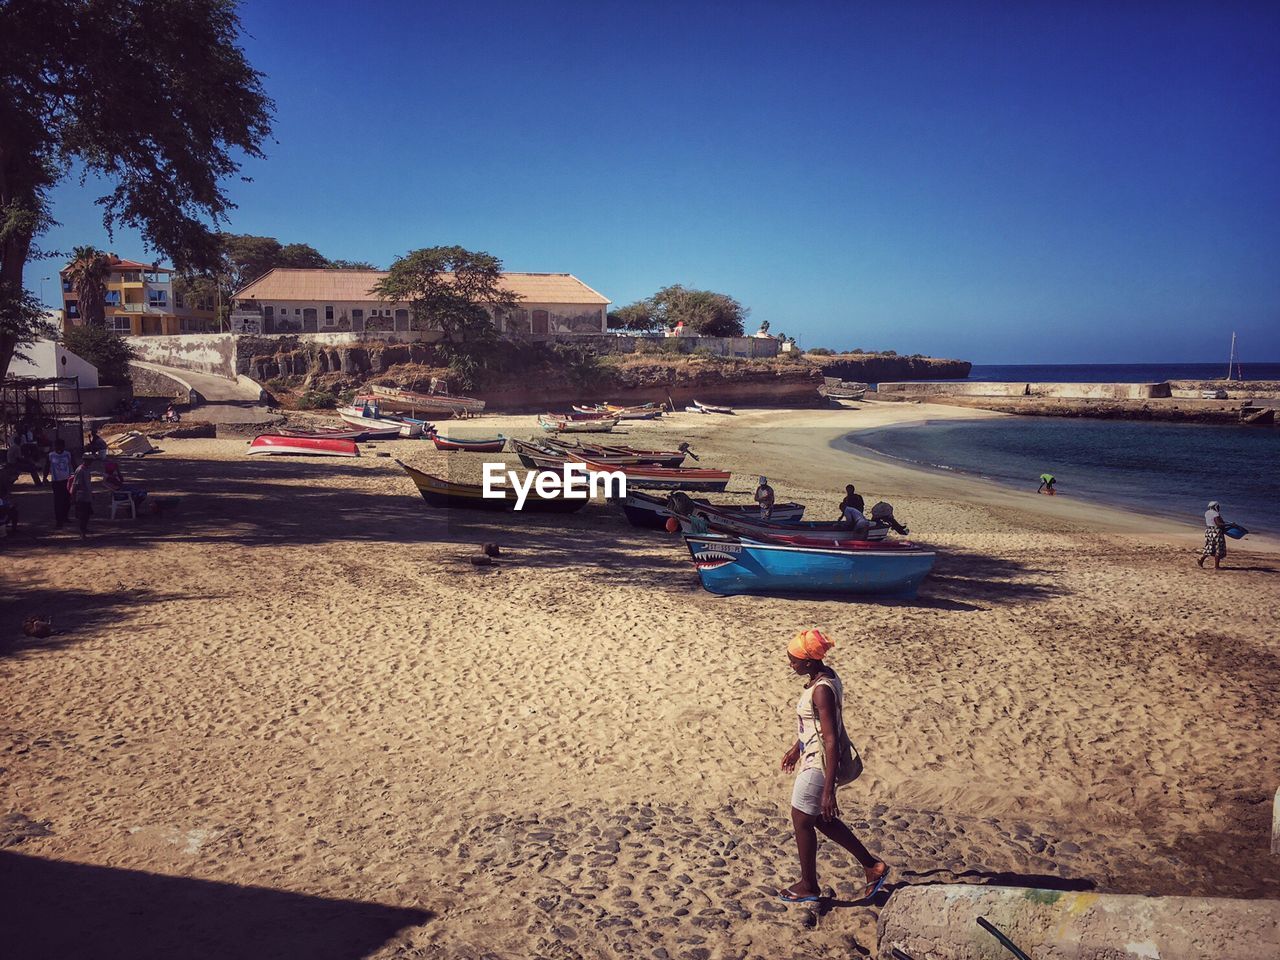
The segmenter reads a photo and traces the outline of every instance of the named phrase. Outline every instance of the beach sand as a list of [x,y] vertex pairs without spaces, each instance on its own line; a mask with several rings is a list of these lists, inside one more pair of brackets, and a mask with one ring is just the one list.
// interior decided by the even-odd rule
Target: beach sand
[[[1231,545],[1227,571],[1197,569],[1201,528],[923,471],[842,447],[847,432],[912,419],[987,416],[949,406],[867,404],[853,411],[750,411],[733,418],[680,414],[627,429],[639,447],[691,440],[703,463],[735,470],[731,491],[746,499],[759,473],[816,519],[833,516],[845,482],[855,481],[869,504],[882,498],[941,559],[916,601],[887,603],[713,596],[701,590],[679,538],[630,527],[617,509],[598,502],[569,517],[446,515],[428,508],[393,459],[245,458],[243,440],[166,440],[161,455],[125,464],[126,476],[179,503],[138,521],[107,522],[101,502],[91,542],[51,531],[47,493],[18,487],[28,526],[0,546],[0,679],[4,692],[0,873],[15,956],[598,957],[708,958],[855,955],[874,949],[876,907],[849,905],[861,875],[845,852],[824,841],[818,870],[838,899],[828,910],[780,904],[774,892],[798,876],[779,757],[792,740],[798,681],[787,667],[784,645],[797,629],[819,625],[837,644],[829,660],[846,682],[845,718],[867,772],[839,793],[843,815],[904,884],[951,880],[1087,886],[1110,892],[1280,897],[1280,865],[1267,851],[1280,733],[1280,557],[1262,540]],[[423,469],[477,480],[483,455],[441,454],[422,441],[381,445]],[[491,417],[447,426],[464,435],[532,435],[533,417]],[[57,632],[45,641],[22,636],[23,617],[49,612]],[[478,571],[467,560],[484,541],[502,545],[499,565]]]

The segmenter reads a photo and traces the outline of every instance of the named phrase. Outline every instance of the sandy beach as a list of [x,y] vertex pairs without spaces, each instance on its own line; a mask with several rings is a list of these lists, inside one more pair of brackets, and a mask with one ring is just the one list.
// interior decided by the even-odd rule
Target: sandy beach
[[[735,417],[672,416],[626,431],[638,447],[690,442],[705,464],[735,471],[730,492],[745,501],[760,473],[815,520],[834,516],[844,483],[855,481],[869,504],[882,498],[941,559],[916,601],[887,603],[714,596],[702,591],[679,538],[629,527],[619,509],[598,502],[569,517],[462,515],[429,509],[393,459],[247,458],[240,440],[163,440],[163,453],[124,465],[126,476],[177,504],[137,521],[106,521],[101,493],[91,541],[53,531],[48,492],[17,487],[25,528],[0,545],[3,810],[0,872],[21,956],[64,956],[89,941],[111,956],[786,958],[874,951],[876,907],[849,905],[861,877],[845,853],[824,842],[818,869],[838,899],[822,911],[779,903],[775,890],[797,878],[789,818],[790,777],[778,771],[799,689],[783,649],[796,629],[819,625],[838,645],[829,660],[846,682],[845,720],[867,763],[864,777],[839,792],[847,821],[894,870],[894,884],[996,881],[1124,892],[1280,897],[1280,862],[1267,852],[1280,737],[1280,562],[1276,544],[1250,537],[1217,573],[1195,567],[1201,527],[914,469],[847,445],[848,432],[912,420],[1002,415],[945,406],[870,404],[844,411],[747,411]],[[430,443],[404,440],[378,447],[428,471],[478,481],[484,456],[437,453]],[[527,415],[448,424],[461,436],[534,434]],[[21,635],[24,616],[49,613],[57,633],[43,641]],[[500,564],[478,571],[467,560],[484,541],[501,544]]]

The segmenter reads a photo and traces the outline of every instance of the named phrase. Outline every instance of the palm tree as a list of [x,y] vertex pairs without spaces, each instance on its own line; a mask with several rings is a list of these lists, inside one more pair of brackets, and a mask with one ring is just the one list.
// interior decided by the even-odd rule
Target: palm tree
[[110,275],[111,262],[106,254],[92,246],[74,247],[72,261],[66,269],[65,276],[77,294],[81,324],[105,326],[105,284]]

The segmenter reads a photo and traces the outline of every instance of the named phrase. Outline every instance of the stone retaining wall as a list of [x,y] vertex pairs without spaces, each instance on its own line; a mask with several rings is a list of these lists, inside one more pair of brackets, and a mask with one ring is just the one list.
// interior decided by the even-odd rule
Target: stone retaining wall
[[235,368],[236,338],[229,334],[191,334],[168,336],[141,336],[125,338],[136,354],[138,359],[164,366],[173,367],[234,379],[237,372]]
[[1169,383],[1046,383],[974,381],[950,382],[913,381],[909,382],[880,382],[876,390],[881,399],[910,398],[922,398],[932,396],[976,396],[1009,397],[1021,396],[1068,399],[1141,399],[1164,398],[1171,396]]
[[992,935],[977,925],[978,917],[986,918],[1028,955],[1040,960],[1257,960],[1280,957],[1280,901],[1074,893],[1025,888],[961,885],[920,885],[895,890],[879,917],[878,960],[891,960],[895,947],[916,960],[982,960],[1010,956]]

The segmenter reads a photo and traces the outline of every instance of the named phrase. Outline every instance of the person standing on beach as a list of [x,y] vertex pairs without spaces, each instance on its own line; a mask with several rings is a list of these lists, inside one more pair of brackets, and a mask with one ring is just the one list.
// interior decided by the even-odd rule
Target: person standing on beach
[[1046,473],[1040,474],[1040,485],[1037,492],[1041,494],[1056,495],[1055,487],[1056,479],[1052,474]]
[[872,855],[840,818],[836,797],[837,778],[843,746],[849,762],[855,759],[844,730],[842,716],[843,685],[835,671],[824,663],[824,657],[835,644],[813,628],[797,634],[787,647],[790,668],[807,681],[796,705],[798,738],[781,759],[781,768],[787,772],[798,770],[791,798],[791,813],[800,865],[801,880],[779,891],[779,897],[786,902],[804,902],[821,900],[816,864],[817,830],[846,849],[860,862],[866,874],[860,900],[869,899],[881,890],[889,873],[888,864]]
[[56,438],[53,451],[49,455],[49,466],[52,489],[55,520],[55,529],[61,529],[66,523],[69,516],[71,500],[68,483],[72,475],[72,456],[65,448],[65,442],[60,438]]
[[760,517],[764,520],[770,520],[775,502],[775,493],[773,489],[768,483],[767,477],[759,476],[759,484],[754,493],[754,501],[760,506]]
[[1205,537],[1204,546],[1197,562],[1198,566],[1203,567],[1205,559],[1211,556],[1214,558],[1214,569],[1220,569],[1221,561],[1226,557],[1226,540],[1225,531],[1227,526],[1222,518],[1218,501],[1210,501],[1204,514],[1205,524]]
[[91,462],[87,460],[82,460],[68,484],[71,499],[73,503],[82,540],[87,539],[90,518],[93,514],[92,501],[92,481]]

